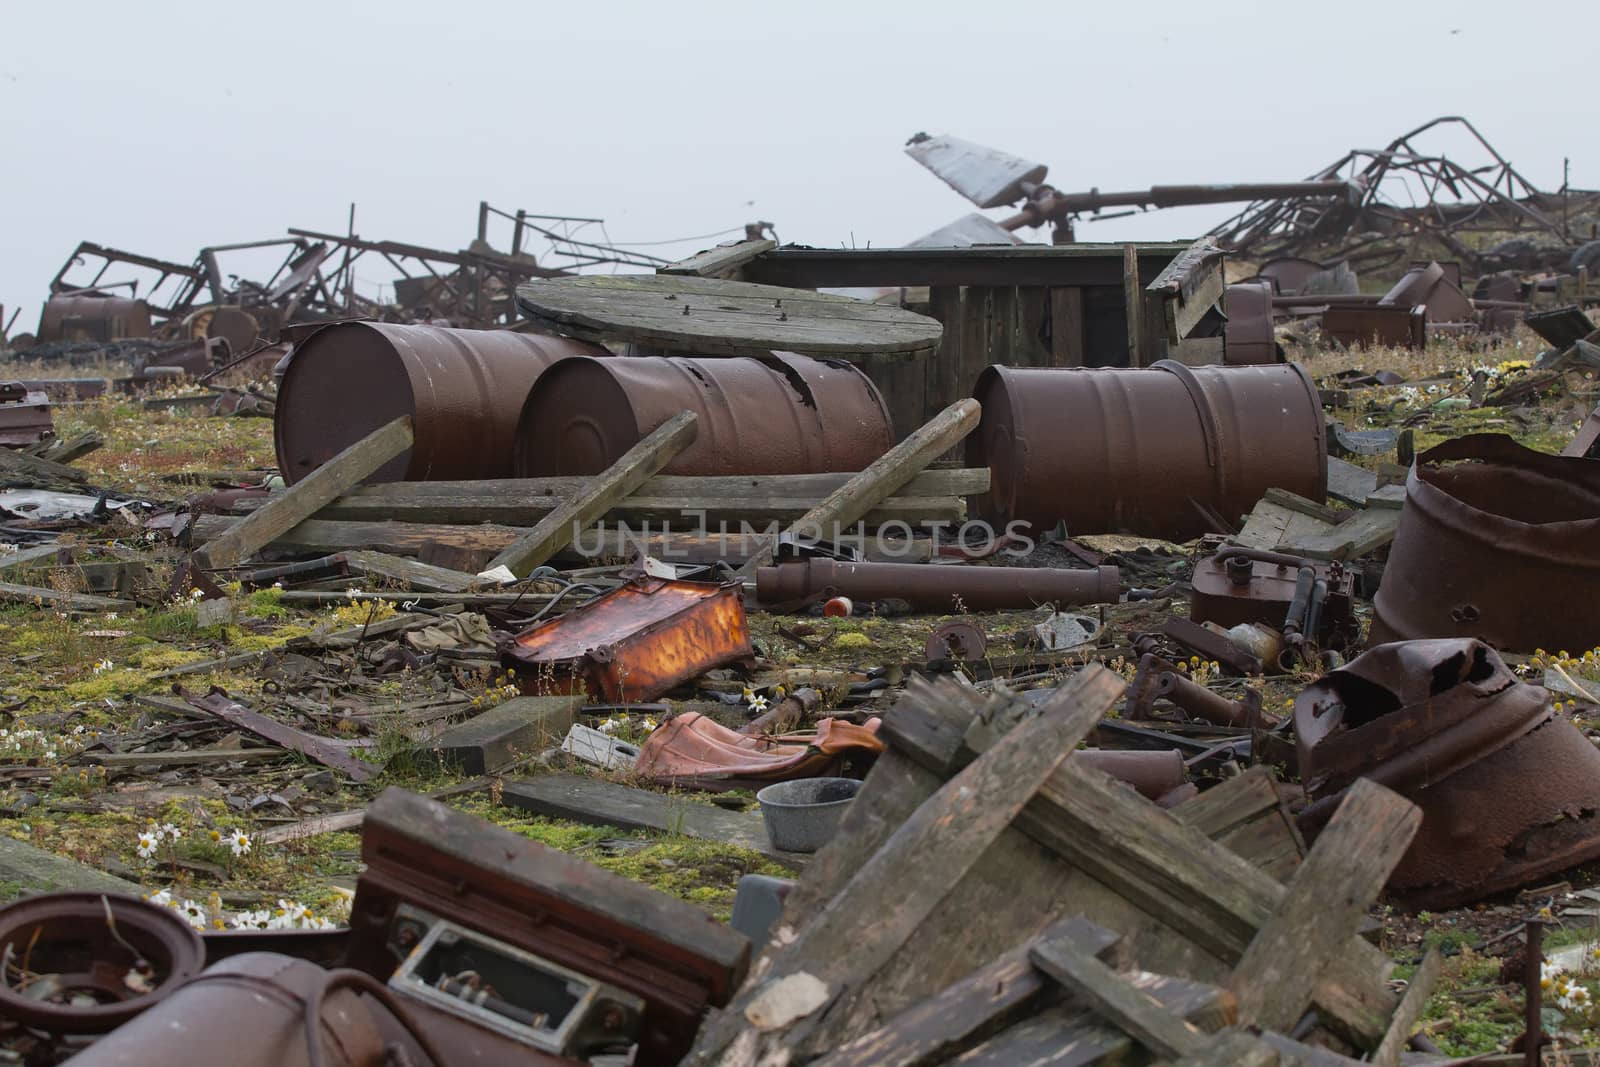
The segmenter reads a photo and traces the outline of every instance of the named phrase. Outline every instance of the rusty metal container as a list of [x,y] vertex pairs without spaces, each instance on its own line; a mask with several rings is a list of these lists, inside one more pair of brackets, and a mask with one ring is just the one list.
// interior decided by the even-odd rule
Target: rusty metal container
[[1190,367],[1165,359],[1148,368],[1059,369],[990,367],[980,375],[973,394],[983,406],[982,421],[967,443],[967,465],[992,469],[991,491],[977,502],[978,511],[995,523],[1023,520],[1044,531],[1063,520],[1072,533],[1126,532],[1184,541],[1215,529],[1209,511],[1231,521],[1251,509],[1266,489],[1277,487],[1320,501],[1325,493],[1327,457],[1321,406],[1312,378],[1296,364],[1255,367]]
[[698,416],[696,439],[662,471],[679,475],[795,474],[862,470],[895,443],[889,413],[874,384],[851,364],[778,352],[761,358],[640,357],[566,360],[549,370],[527,397],[516,436],[515,469],[518,477],[596,474],[606,469],[642,438],[680,411],[691,410]]
[[600,701],[623,703],[650,700],[705,671],[753,656],[740,586],[642,578],[556,618],[541,622],[513,638],[502,650],[503,663],[517,672],[525,693],[587,692]]
[[153,335],[150,306],[142,300],[85,293],[51,296],[43,306],[37,336],[37,342],[68,341],[105,341],[134,338],[148,338]]
[[279,468],[291,485],[343,449],[403,414],[413,417],[414,447],[376,471],[370,482],[509,478],[518,417],[532,384],[546,368],[568,355],[605,355],[598,346],[569,339],[527,334],[353,321],[321,327],[296,346],[283,373],[275,417],[274,435]]
[[1300,816],[1301,827],[1311,833],[1325,825],[1355,779],[1368,777],[1416,802],[1424,812],[1421,828],[1389,881],[1389,889],[1413,907],[1448,908],[1531,883],[1600,855],[1600,754],[1573,724],[1552,709],[1548,690],[1519,681],[1489,645],[1468,638],[1384,643],[1325,676],[1296,697],[1293,715],[1300,773],[1312,803]]
[[21,382],[0,382],[0,447],[21,448],[36,444],[53,435],[54,429],[49,397],[46,393],[30,389]]
[[1120,571],[1114,566],[1102,566],[1093,570],[855,562],[815,558],[756,569],[757,598],[766,606],[801,604],[837,594],[862,602],[893,599],[908,602],[914,610],[939,612],[980,611],[1031,607],[1049,603],[1059,606],[1116,602],[1120,594]]
[[1375,603],[1372,643],[1421,638],[1475,637],[1505,651],[1584,650],[1600,645],[1600,466],[1589,459],[1554,456],[1530,450],[1502,435],[1476,434],[1446,442],[1422,454],[1408,477],[1406,501]]

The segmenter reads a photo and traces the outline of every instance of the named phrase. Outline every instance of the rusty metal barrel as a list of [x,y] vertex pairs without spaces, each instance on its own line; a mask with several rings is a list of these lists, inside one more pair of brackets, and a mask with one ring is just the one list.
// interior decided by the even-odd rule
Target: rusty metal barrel
[[841,561],[822,558],[809,559],[756,568],[756,598],[769,607],[813,601],[822,596],[842,595],[861,602],[896,599],[907,602],[913,610],[943,612],[1000,610],[1033,607],[1053,602],[1058,606],[1117,602],[1121,592],[1120,573],[1115,566],[1102,566],[1091,570]]
[[758,358],[636,357],[566,359],[547,370],[527,397],[517,432],[515,470],[518,477],[595,474],[603,471],[650,432],[680,411],[694,411],[698,418],[696,439],[663,469],[666,474],[693,475],[789,474],[860,471],[894,445],[890,416],[880,394],[867,376],[848,363],[777,352]]
[[1320,398],[1310,377],[1298,364],[1240,367],[1191,367],[1166,359],[1146,368],[986,368],[973,390],[983,409],[982,421],[967,444],[967,465],[991,468],[991,491],[977,501],[977,510],[992,522],[1024,521],[1045,529],[1063,520],[1072,533],[1124,532],[1184,541],[1215,529],[1210,514],[1232,523],[1252,508],[1266,489],[1276,487],[1321,501],[1326,487],[1327,454]]
[[276,410],[274,433],[279,469],[291,485],[346,447],[403,414],[413,417],[414,447],[376,471],[370,482],[509,478],[517,421],[530,388],[545,369],[568,355],[605,355],[599,346],[563,338],[519,333],[352,321],[323,327],[297,345],[283,374]]

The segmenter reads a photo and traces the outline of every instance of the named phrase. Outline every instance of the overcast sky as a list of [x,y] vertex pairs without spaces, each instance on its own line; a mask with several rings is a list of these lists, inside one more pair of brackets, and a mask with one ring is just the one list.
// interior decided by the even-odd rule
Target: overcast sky
[[[664,241],[770,219],[783,240],[818,245],[900,245],[972,209],[901,151],[915,131],[954,134],[1049,164],[1049,182],[1065,190],[1140,188],[1157,183],[1300,179],[1354,146],[1375,148],[1437,114],[1465,115],[1534,183],[1554,190],[1568,155],[1574,187],[1600,187],[1600,139],[1581,68],[1564,42],[1594,40],[1600,9],[1592,0],[1520,6],[1471,0],[1449,3],[1124,2],[1081,4],[805,0],[799,3],[541,2],[277,0],[264,4],[13,1],[5,5],[0,90],[0,302],[31,332],[53,273],[80,239],[187,262],[201,245],[275,237],[291,226],[342,232],[353,200],[359,235],[459,249],[473,237],[478,201],[543,213],[604,217],[615,242]],[[1231,212],[1223,205],[1080,225],[1082,241],[1193,237]],[[692,241],[647,250],[672,257],[715,242]]]

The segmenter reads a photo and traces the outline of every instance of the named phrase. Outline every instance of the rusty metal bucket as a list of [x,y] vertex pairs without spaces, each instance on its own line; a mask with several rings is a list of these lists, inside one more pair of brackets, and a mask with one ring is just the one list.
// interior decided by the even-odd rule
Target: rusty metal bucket
[[511,477],[511,456],[518,417],[529,390],[544,369],[566,356],[606,354],[599,346],[563,338],[518,333],[351,321],[319,328],[295,348],[283,373],[275,416],[274,436],[280,472],[290,485],[366,435],[404,414],[414,419],[414,447],[381,468],[369,481],[483,479]]
[[993,522],[1021,520],[1047,530],[1063,519],[1073,533],[1126,532],[1184,541],[1215,529],[1208,512],[1231,522],[1251,509],[1267,488],[1277,487],[1320,501],[1325,494],[1327,454],[1320,399],[1310,376],[1296,364],[1253,367],[1190,367],[1165,359],[1148,368],[1059,369],[990,367],[980,375],[973,395],[983,404],[982,422],[967,444],[967,465],[992,469],[991,492],[978,500],[978,509]]
[[664,469],[664,473],[686,475],[783,474],[860,471],[894,445],[889,412],[872,381],[850,364],[783,353],[758,358],[643,357],[565,360],[545,374],[526,399],[516,437],[515,468],[518,477],[596,474],[606,469],[642,438],[679,411],[690,410],[698,416],[696,439]]
[[1311,831],[1323,826],[1356,778],[1369,777],[1417,802],[1424,815],[1421,829],[1389,881],[1389,889],[1414,907],[1452,907],[1525,884],[1600,855],[1600,754],[1571,722],[1553,711],[1546,689],[1519,682],[1490,646],[1475,640],[1446,639],[1383,644],[1327,675],[1295,698],[1294,717],[1300,772],[1312,804],[1300,816],[1302,828]]
[[1529,652],[1537,648],[1583,650],[1600,644],[1600,492],[1600,464],[1586,459],[1554,456],[1530,450],[1501,435],[1478,434],[1443,443],[1423,454],[1408,477],[1406,502],[1375,603],[1371,641],[1473,636],[1501,649]]

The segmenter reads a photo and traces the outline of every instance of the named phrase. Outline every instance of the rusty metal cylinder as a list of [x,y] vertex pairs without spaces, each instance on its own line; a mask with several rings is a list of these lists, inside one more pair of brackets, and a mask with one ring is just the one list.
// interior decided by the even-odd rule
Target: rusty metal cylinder
[[902,600],[918,611],[951,612],[1025,608],[1051,603],[1058,606],[1115,602],[1120,594],[1120,573],[1116,567],[1104,566],[1091,570],[855,562],[814,558],[756,569],[757,598],[763,605],[778,605],[805,600],[824,593],[845,595],[856,601]]
[[[273,953],[255,952],[232,957],[215,964],[167,997],[161,1004],[94,1043],[69,1061],[78,1067],[152,1067],[188,1063],[226,1063],[238,1067],[302,1067],[310,1063],[306,1017],[308,997],[326,985],[330,973],[312,963]],[[375,1067],[386,1062],[385,1043],[375,1013],[383,1011],[351,990],[328,992],[321,1011],[322,1062],[332,1067]]]
[[1252,719],[1259,719],[1259,697],[1253,704],[1232,700],[1203,686],[1176,672],[1163,672],[1156,680],[1154,688],[1156,697],[1164,697],[1191,715],[1217,725],[1229,727],[1246,727],[1252,725]]
[[642,438],[682,410],[694,411],[698,418],[695,440],[665,467],[663,473],[685,475],[787,474],[860,471],[894,445],[890,415],[872,381],[849,363],[776,352],[761,358],[639,357],[565,360],[550,369],[527,397],[517,432],[515,466],[518,477],[596,474],[606,469]]
[[1322,410],[1315,384],[1300,366],[1191,367],[1165,359],[1148,368],[1014,368],[991,366],[980,375],[973,394],[983,406],[982,420],[967,444],[967,466],[991,468],[991,489],[976,506],[992,523],[1020,520],[1046,530],[1063,520],[1072,533],[1125,532],[1183,541],[1215,530],[1207,511],[1231,523],[1250,510],[1268,488],[1280,488],[1319,501],[1326,491],[1327,457]]
[[335,324],[318,329],[296,347],[283,374],[276,410],[274,432],[279,469],[291,485],[345,448],[403,414],[412,416],[414,447],[380,468],[368,482],[506,478],[512,475],[511,459],[518,418],[531,387],[545,369],[568,355],[605,355],[599,346],[564,338],[499,331],[449,329],[431,326],[362,322]]

